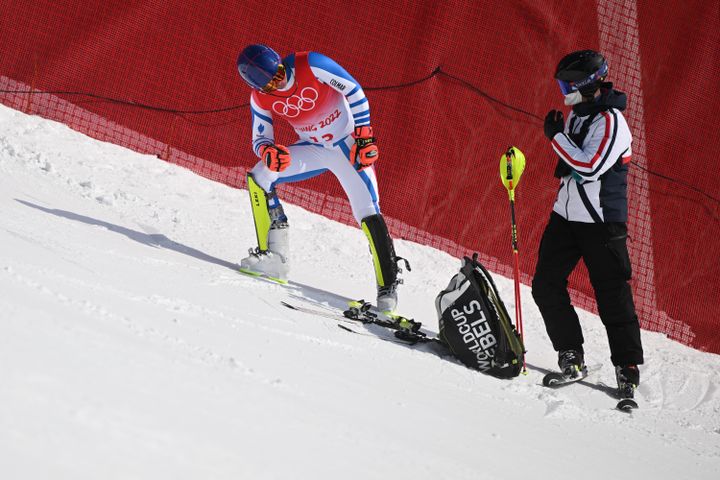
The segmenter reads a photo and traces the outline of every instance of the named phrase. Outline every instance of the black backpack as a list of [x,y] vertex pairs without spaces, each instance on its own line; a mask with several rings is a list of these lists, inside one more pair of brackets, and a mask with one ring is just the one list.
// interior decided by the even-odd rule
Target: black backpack
[[447,288],[438,294],[435,303],[439,321],[439,338],[463,364],[470,368],[501,378],[509,378],[517,376],[522,369],[524,358],[524,346],[516,329],[512,322],[489,273],[477,259],[479,254],[475,253],[472,259],[464,257],[461,269],[451,280]]

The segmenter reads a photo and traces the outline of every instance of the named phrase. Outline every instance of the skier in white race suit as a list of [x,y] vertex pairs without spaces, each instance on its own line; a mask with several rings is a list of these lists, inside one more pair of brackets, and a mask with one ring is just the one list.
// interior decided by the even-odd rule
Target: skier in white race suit
[[[376,175],[373,166],[379,154],[371,123],[369,103],[360,85],[345,69],[328,57],[316,52],[298,52],[282,58],[267,45],[253,44],[243,49],[236,63],[240,75],[253,90],[250,101],[252,120],[252,148],[260,160],[248,174],[248,182],[258,243],[241,262],[241,271],[286,282],[289,274],[289,224],[275,190],[276,184],[306,180],[329,170],[338,179],[348,198],[354,217],[368,238],[377,282],[377,306],[380,311],[394,311],[397,305],[398,261],[403,260],[395,255],[393,243],[380,210]],[[274,143],[273,117],[285,118],[298,135],[297,141],[288,147]]]

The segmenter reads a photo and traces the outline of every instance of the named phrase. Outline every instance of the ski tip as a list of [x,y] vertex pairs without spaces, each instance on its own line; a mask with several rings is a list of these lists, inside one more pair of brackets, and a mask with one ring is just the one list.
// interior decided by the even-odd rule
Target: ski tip
[[619,401],[616,406],[616,409],[624,412],[629,413],[634,410],[639,408],[639,406],[635,400],[630,398],[626,398]]
[[543,377],[542,382],[545,387],[554,388],[562,384],[564,379],[562,375],[558,373],[549,373]]

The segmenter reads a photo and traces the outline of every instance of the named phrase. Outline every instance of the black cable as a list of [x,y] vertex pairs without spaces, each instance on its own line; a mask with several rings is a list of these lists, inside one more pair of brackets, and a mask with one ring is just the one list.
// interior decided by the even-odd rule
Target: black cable
[[[214,109],[192,110],[181,110],[147,104],[130,100],[125,100],[103,96],[91,93],[71,91],[44,91],[22,90],[0,90],[0,94],[13,93],[13,94],[81,96],[106,101],[117,104],[135,107],[154,111],[184,115],[197,115],[228,112],[240,109],[249,106],[249,102],[233,106]],[[440,65],[429,74],[421,78],[400,84],[375,87],[363,87],[364,91],[373,91],[397,89],[411,87],[425,82],[438,75],[442,75],[459,83],[477,94],[492,103],[542,122],[542,117],[505,102],[491,95],[462,78],[451,74],[442,70]],[[650,174],[668,181],[672,183],[676,183],[704,196],[720,205],[720,199],[712,196],[704,191],[681,180],[655,172],[632,161],[632,164]]]
[[484,91],[461,78],[440,70],[438,66],[438,72],[462,84],[492,103],[496,103],[506,108],[516,112],[520,113],[543,122],[543,118],[525,110],[511,105],[490,95]]
[[393,89],[404,88],[416,85],[424,82],[441,73],[441,68],[442,67],[438,66],[428,75],[419,79],[395,85],[388,86],[372,87],[363,87],[363,91],[389,90]]
[[653,171],[636,163],[635,161],[630,161],[633,165],[650,174],[666,180],[672,183],[676,183],[681,185],[700,194],[717,203],[720,204],[720,199],[714,197],[702,190],[686,182]]
[[168,113],[185,114],[197,114],[220,113],[236,110],[248,106],[249,102],[234,106],[215,109],[199,110],[180,110],[146,104],[129,100],[124,100],[85,92],[67,91],[43,91],[21,90],[0,90],[0,93],[9,93],[35,95],[55,95],[78,96],[82,96],[95,99],[109,101],[107,102],[123,105],[136,107],[148,110]]

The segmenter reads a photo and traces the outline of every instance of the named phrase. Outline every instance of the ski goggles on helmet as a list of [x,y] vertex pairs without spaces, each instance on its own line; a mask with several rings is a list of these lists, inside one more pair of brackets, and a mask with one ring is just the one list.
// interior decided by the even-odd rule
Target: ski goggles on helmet
[[594,84],[606,76],[609,70],[607,62],[604,62],[598,70],[586,78],[576,81],[566,81],[558,79],[557,80],[561,90],[562,94],[566,96],[571,93],[577,91],[581,91],[586,87]]
[[281,62],[278,66],[276,74],[272,78],[265,86],[261,88],[261,92],[267,93],[271,92],[277,89],[279,84],[285,79],[286,72],[284,66]]

